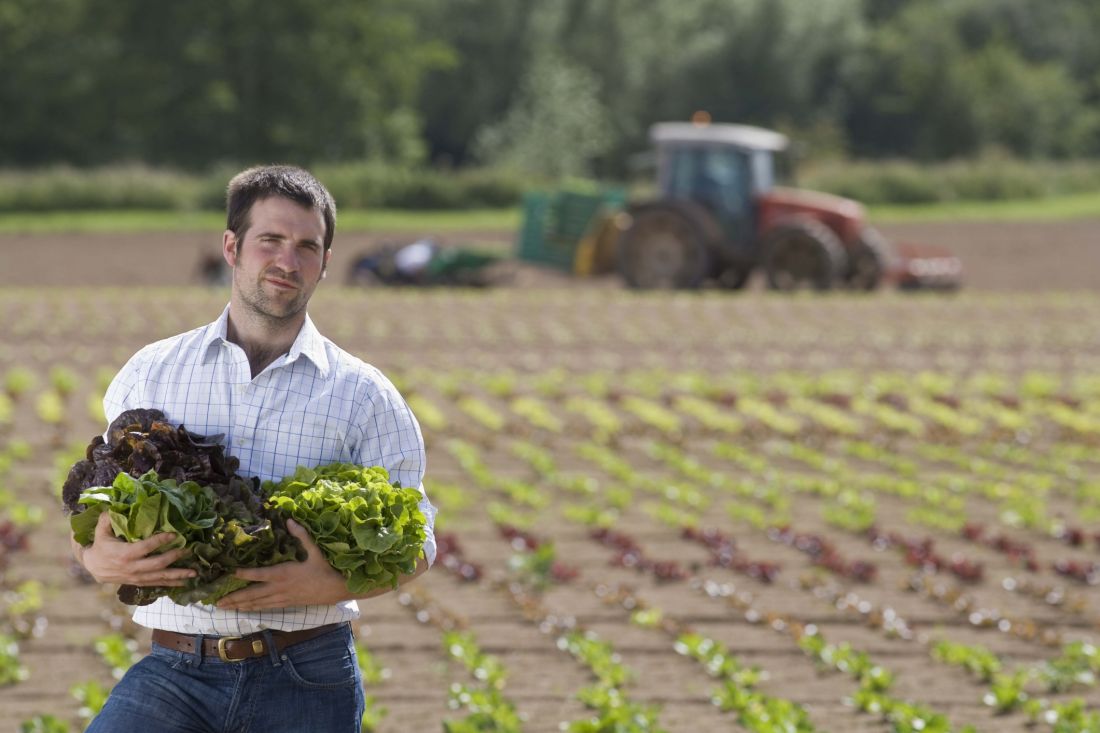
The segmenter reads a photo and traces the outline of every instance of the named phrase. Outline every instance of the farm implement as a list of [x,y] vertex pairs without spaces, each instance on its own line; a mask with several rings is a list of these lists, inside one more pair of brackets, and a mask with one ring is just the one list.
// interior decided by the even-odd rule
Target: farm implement
[[433,239],[426,238],[407,244],[385,244],[358,257],[349,269],[347,280],[348,286],[449,286],[482,287],[505,283],[511,276],[511,270],[503,253],[462,246],[442,246]]

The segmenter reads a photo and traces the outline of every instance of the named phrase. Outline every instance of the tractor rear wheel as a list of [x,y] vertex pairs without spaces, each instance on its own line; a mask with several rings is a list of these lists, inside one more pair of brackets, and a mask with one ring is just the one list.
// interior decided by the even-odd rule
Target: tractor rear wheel
[[871,291],[877,288],[881,281],[887,267],[888,250],[889,244],[879,231],[867,225],[862,231],[854,247],[847,252],[848,262],[843,281],[847,287],[856,290]]
[[764,267],[769,287],[774,290],[791,291],[806,287],[821,290],[830,290],[843,273],[846,260],[843,246],[832,230],[818,220],[806,219],[778,225],[765,235],[763,241]]
[[668,202],[644,207],[631,212],[632,224],[621,234],[618,244],[619,269],[629,286],[641,289],[684,289],[698,287],[711,271],[711,258],[706,233],[712,225],[706,219],[709,215],[700,208],[686,203]]

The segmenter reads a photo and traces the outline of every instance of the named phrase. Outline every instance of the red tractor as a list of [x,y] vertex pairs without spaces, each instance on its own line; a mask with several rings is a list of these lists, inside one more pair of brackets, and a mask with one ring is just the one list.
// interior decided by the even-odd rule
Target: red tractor
[[709,279],[729,288],[741,288],[757,268],[762,269],[770,288],[780,290],[846,288],[871,291],[887,278],[904,287],[956,288],[961,269],[957,258],[941,251],[895,251],[878,231],[866,223],[863,207],[855,201],[823,193],[781,187],[783,152],[789,147],[787,138],[778,132],[748,126],[727,124],[661,123],[650,129],[656,147],[658,199],[631,204],[614,218],[619,234],[616,249],[617,268],[630,286],[638,288],[696,288]]

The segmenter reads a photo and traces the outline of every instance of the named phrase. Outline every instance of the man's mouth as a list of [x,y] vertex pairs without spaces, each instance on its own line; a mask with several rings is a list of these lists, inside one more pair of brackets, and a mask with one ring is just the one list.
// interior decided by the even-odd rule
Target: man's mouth
[[281,289],[298,289],[298,285],[290,281],[284,280],[280,278],[270,276],[266,276],[265,280],[270,283]]

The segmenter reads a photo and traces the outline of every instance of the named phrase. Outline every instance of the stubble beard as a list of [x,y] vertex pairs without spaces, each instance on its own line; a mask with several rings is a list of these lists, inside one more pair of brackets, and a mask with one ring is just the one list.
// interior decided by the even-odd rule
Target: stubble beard
[[263,280],[270,273],[264,272],[248,287],[242,282],[243,278],[239,270],[233,270],[234,284],[243,304],[251,315],[274,327],[282,326],[292,321],[304,311],[309,299],[309,294],[304,291],[303,284],[299,280],[285,277],[281,274],[271,273],[277,277],[293,282],[300,288],[294,298],[289,301],[282,302],[274,300],[264,291]]

